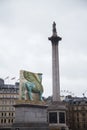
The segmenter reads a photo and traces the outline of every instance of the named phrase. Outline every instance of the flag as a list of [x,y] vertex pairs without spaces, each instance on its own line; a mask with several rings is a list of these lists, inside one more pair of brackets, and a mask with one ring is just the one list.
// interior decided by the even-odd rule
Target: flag
[[13,80],[17,77],[13,77],[13,78],[10,79]]
[[20,79],[17,79],[18,82]]
[[3,80],[9,79],[9,76],[8,76]]

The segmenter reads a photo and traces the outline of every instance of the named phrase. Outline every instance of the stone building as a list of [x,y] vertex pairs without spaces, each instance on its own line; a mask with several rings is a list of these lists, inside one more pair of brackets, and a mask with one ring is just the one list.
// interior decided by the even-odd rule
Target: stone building
[[13,123],[15,119],[15,108],[12,106],[14,105],[16,100],[18,99],[19,95],[19,83],[15,83],[15,85],[5,84],[4,85],[4,80],[2,79],[0,79],[0,129],[5,128],[10,128]]
[[87,98],[85,97],[79,98],[81,97],[74,97],[68,96],[67,98],[66,96],[65,103],[66,101],[67,111],[67,117],[66,115],[67,119],[67,124],[69,128],[69,129],[74,130],[87,130]]

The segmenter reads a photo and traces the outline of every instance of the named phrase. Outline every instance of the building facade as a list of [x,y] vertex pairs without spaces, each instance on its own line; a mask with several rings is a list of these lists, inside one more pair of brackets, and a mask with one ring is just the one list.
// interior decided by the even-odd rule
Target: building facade
[[13,123],[14,123],[15,119],[15,109],[13,105],[14,105],[16,101],[19,97],[19,83],[15,83],[15,85],[5,84],[4,85],[4,80],[2,79],[0,79],[0,129],[5,128],[10,128]]
[[66,115],[67,119],[67,124],[70,130],[87,130],[87,98],[85,97],[79,98],[81,97],[74,97],[68,96],[67,98],[66,96],[65,103],[66,101],[67,113],[67,117]]

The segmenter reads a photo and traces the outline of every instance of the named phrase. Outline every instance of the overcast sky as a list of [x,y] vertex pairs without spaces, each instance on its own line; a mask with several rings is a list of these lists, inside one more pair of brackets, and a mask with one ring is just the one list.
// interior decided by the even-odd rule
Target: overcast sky
[[[52,24],[54,20],[56,22],[57,32],[60,37],[62,37],[62,42],[61,40],[59,45],[60,71],[60,84],[61,90],[70,91],[68,92],[74,93],[75,96],[82,96],[82,92],[83,94],[87,89],[87,0],[0,0],[0,78],[1,78],[5,79],[8,75],[9,77],[9,81],[7,80],[6,79],[5,83],[13,83],[19,79],[19,74],[20,70],[27,70],[29,71],[43,73],[43,78],[44,94],[42,95],[47,96],[52,95],[52,53],[51,49],[52,49],[51,43],[52,42],[48,41],[48,37],[52,35]],[[12,76],[17,78],[13,81],[11,81]]]

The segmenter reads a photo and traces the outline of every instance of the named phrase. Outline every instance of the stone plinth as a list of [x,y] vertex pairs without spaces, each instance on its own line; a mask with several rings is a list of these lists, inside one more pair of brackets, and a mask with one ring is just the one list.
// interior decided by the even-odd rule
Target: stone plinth
[[15,107],[16,111],[15,114],[16,112],[15,119],[15,124],[14,122],[12,130],[17,130],[17,128],[19,128],[18,130],[48,130],[47,115],[47,106],[43,104],[44,105],[40,104],[33,104],[35,103],[31,104],[26,103],[22,104],[16,104]]
[[48,118],[49,126],[50,130],[68,130],[68,127],[66,125],[66,109],[65,104],[59,101],[54,101],[56,102],[53,102],[49,105],[48,110]]

